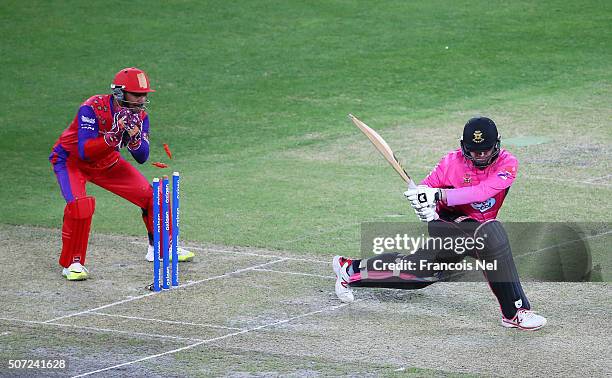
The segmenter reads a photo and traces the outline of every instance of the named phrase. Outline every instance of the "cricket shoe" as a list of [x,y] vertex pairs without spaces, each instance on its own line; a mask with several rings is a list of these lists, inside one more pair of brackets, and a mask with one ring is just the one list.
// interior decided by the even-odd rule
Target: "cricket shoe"
[[[192,261],[195,256],[196,255],[192,252],[187,250],[180,247],[177,247],[178,261],[181,262],[185,262]],[[146,256],[146,260],[150,262],[154,261],[154,248],[151,244],[150,246],[149,244]],[[170,262],[172,259],[171,248],[170,250],[169,248],[170,253],[169,254]]]
[[335,256],[332,263],[334,272],[337,278],[335,285],[335,292],[337,296],[342,302],[349,303],[354,301],[354,297],[352,289],[349,285],[349,280],[350,276],[348,270],[352,262],[353,261],[349,259],[341,256]]
[[84,266],[77,262],[71,264],[68,268],[63,268],[62,274],[67,280],[72,281],[77,281],[86,280],[88,277],[88,270]]
[[529,331],[537,330],[543,327],[547,322],[546,318],[542,316],[535,314],[533,311],[522,308],[520,308],[512,319],[508,319],[502,316],[502,326],[509,328],[518,328],[522,330],[531,330]]

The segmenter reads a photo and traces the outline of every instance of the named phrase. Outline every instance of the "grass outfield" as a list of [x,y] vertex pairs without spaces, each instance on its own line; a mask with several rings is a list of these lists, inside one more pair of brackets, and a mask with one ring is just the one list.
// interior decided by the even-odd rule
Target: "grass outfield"
[[[304,257],[326,261],[334,254],[357,255],[362,221],[417,221],[402,195],[404,184],[346,117],[351,112],[382,134],[414,177],[421,180],[445,153],[456,148],[464,122],[476,114],[488,115],[498,123],[505,147],[520,159],[519,175],[499,216],[504,222],[544,221],[610,222],[612,142],[612,4],[608,1],[487,1],[244,1],[90,2],[4,1],[0,3],[0,87],[0,148],[3,156],[0,238],[7,247],[0,255],[4,276],[23,270],[11,256],[31,256],[33,280],[25,276],[12,279],[0,299],[6,306],[0,314],[0,359],[29,354],[43,334],[48,350],[58,355],[74,352],[78,360],[69,373],[84,373],[131,361],[124,370],[112,368],[110,372],[161,375],[183,367],[190,375],[275,374],[452,376],[456,374],[580,374],[601,375],[609,366],[595,346],[609,338],[605,322],[612,270],[609,233],[592,238],[593,258],[607,284],[529,285],[526,290],[552,322],[537,338],[500,331],[492,296],[483,285],[467,286],[438,286],[419,292],[360,291],[356,307],[337,306],[327,265],[279,264],[271,271],[252,268],[261,262]],[[138,208],[92,185],[87,190],[97,198],[90,257],[92,278],[75,291],[60,278],[57,263],[64,202],[47,158],[54,142],[73,117],[80,103],[93,94],[108,93],[113,74],[126,65],[146,70],[157,92],[150,97],[151,158],[139,168],[149,178],[179,170],[182,175],[181,238],[199,252],[198,260],[184,268],[184,281],[204,283],[147,298],[141,290],[151,273],[143,261],[145,234]],[[387,331],[407,319],[416,320],[377,347],[361,344],[363,334],[350,335],[343,345],[339,324],[358,321],[362,329],[374,330],[388,314]],[[520,350],[521,365],[499,358],[465,362],[465,355],[480,356],[511,344]],[[196,324],[199,334],[178,325],[153,327],[148,319],[178,319]],[[140,362],[141,357],[185,347],[189,350]],[[374,353],[377,362],[338,366]],[[239,246],[242,254],[216,257],[212,250],[232,251]],[[161,144],[168,143],[175,158],[168,161]],[[149,162],[169,162],[171,169],[159,170]],[[248,331],[218,332],[214,324]],[[116,315],[137,317],[123,323],[111,321]],[[577,311],[555,319],[569,304]],[[117,334],[127,345],[112,350]],[[110,304],[106,315],[94,309]],[[206,277],[221,277],[208,286]],[[532,350],[547,351],[543,358]],[[303,268],[308,276],[294,275]]]
[[[230,7],[223,2],[118,5],[34,2],[4,2],[2,6],[2,102],[6,110],[0,118],[0,139],[5,179],[0,182],[5,223],[59,227],[64,204],[46,158],[54,141],[72,118],[81,100],[94,93],[107,93],[109,82],[120,66],[136,65],[147,70],[157,91],[151,98],[151,161],[167,161],[160,144],[168,142],[176,157],[170,167],[183,173],[183,236],[190,240],[327,253],[332,247],[346,254],[353,250],[357,223],[397,214],[413,215],[401,195],[404,187],[345,117],[351,111],[386,136],[416,178],[422,178],[445,152],[454,148],[464,122],[474,114],[488,114],[497,121],[504,137],[531,136],[547,137],[548,145],[511,149],[522,161],[520,176],[502,212],[502,220],[607,220],[609,208],[598,201],[576,201],[576,190],[589,199],[610,197],[609,177],[585,186],[580,181],[610,174],[611,64],[610,3],[593,1],[579,4],[518,2],[506,3],[389,2],[375,8],[360,2],[316,2],[239,2]],[[99,202],[93,225],[95,232],[143,235],[139,210],[90,185]],[[148,164],[140,168],[149,178],[163,173]]]

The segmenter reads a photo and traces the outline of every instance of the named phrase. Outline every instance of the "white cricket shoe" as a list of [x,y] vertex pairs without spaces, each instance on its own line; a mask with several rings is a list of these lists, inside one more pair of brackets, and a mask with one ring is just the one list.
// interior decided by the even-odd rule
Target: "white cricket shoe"
[[82,265],[78,262],[76,262],[71,264],[68,268],[63,268],[62,274],[67,280],[71,281],[75,281],[86,280],[88,277],[88,270]]
[[[177,247],[178,261],[181,262],[192,261],[195,255],[194,253],[185,249],[181,247]],[[152,245],[148,245],[148,248],[146,256],[146,260],[150,262],[153,262],[154,258],[154,248]],[[172,260],[172,255],[173,254],[169,253],[170,260]]]
[[349,277],[348,270],[352,262],[350,259],[340,256],[335,256],[332,263],[334,272],[337,278],[335,285],[335,292],[337,296],[341,301],[345,303],[349,303],[354,301],[354,297],[352,289],[349,285]]
[[502,316],[502,326],[509,328],[518,328],[522,330],[537,330],[543,327],[547,322],[546,318],[540,315],[535,314],[533,311],[522,308],[519,308],[513,319],[507,319]]

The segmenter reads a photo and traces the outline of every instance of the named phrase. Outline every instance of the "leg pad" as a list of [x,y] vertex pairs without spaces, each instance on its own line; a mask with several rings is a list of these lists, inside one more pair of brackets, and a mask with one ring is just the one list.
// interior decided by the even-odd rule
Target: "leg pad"
[[61,266],[67,267],[74,262],[80,262],[83,266],[85,263],[86,253],[92,217],[95,210],[95,197],[88,196],[86,197],[77,199],[67,204],[64,211],[64,218],[62,230],[62,240],[63,244],[59,262]]

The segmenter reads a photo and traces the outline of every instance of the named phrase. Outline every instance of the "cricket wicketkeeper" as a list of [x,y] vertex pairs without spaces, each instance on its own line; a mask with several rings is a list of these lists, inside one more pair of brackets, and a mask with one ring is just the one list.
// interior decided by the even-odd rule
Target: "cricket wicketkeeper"
[[[123,69],[116,74],[111,85],[112,94],[95,95],[83,102],[73,120],[60,136],[53,148],[49,158],[66,204],[64,212],[62,231],[62,249],[59,262],[63,269],[63,276],[69,280],[83,280],[88,278],[88,271],[85,267],[87,247],[92,217],[95,209],[95,198],[86,194],[86,183],[91,182],[129,201],[142,209],[142,215],[149,237],[149,246],[146,257],[148,261],[153,261],[152,237],[153,233],[153,192],[150,183],[136,168],[121,156],[120,149],[127,148],[131,156],[141,165],[149,158],[149,120],[145,106],[148,102],[147,95],[155,91],[151,89],[149,79],[144,71],[132,67]],[[195,257],[193,253],[179,248],[179,261],[188,261]]]
[[522,288],[512,255],[506,231],[496,217],[517,174],[518,163],[516,158],[500,146],[500,137],[495,123],[487,117],[477,117],[469,120],[465,125],[459,149],[451,152],[445,156],[419,186],[404,193],[421,221],[428,222],[428,235],[451,238],[468,237],[479,240],[481,244],[462,253],[440,247],[419,249],[413,254],[384,253],[368,259],[352,259],[336,255],[333,260],[333,268],[337,277],[335,291],[341,302],[353,302],[352,287],[361,286],[419,289],[444,279],[448,272],[435,268],[447,264],[462,262],[467,255],[481,261],[496,261],[496,269],[484,270],[484,275],[499,303],[502,315],[501,322],[502,326],[536,331],[547,323],[545,318],[531,311],[531,306]]

